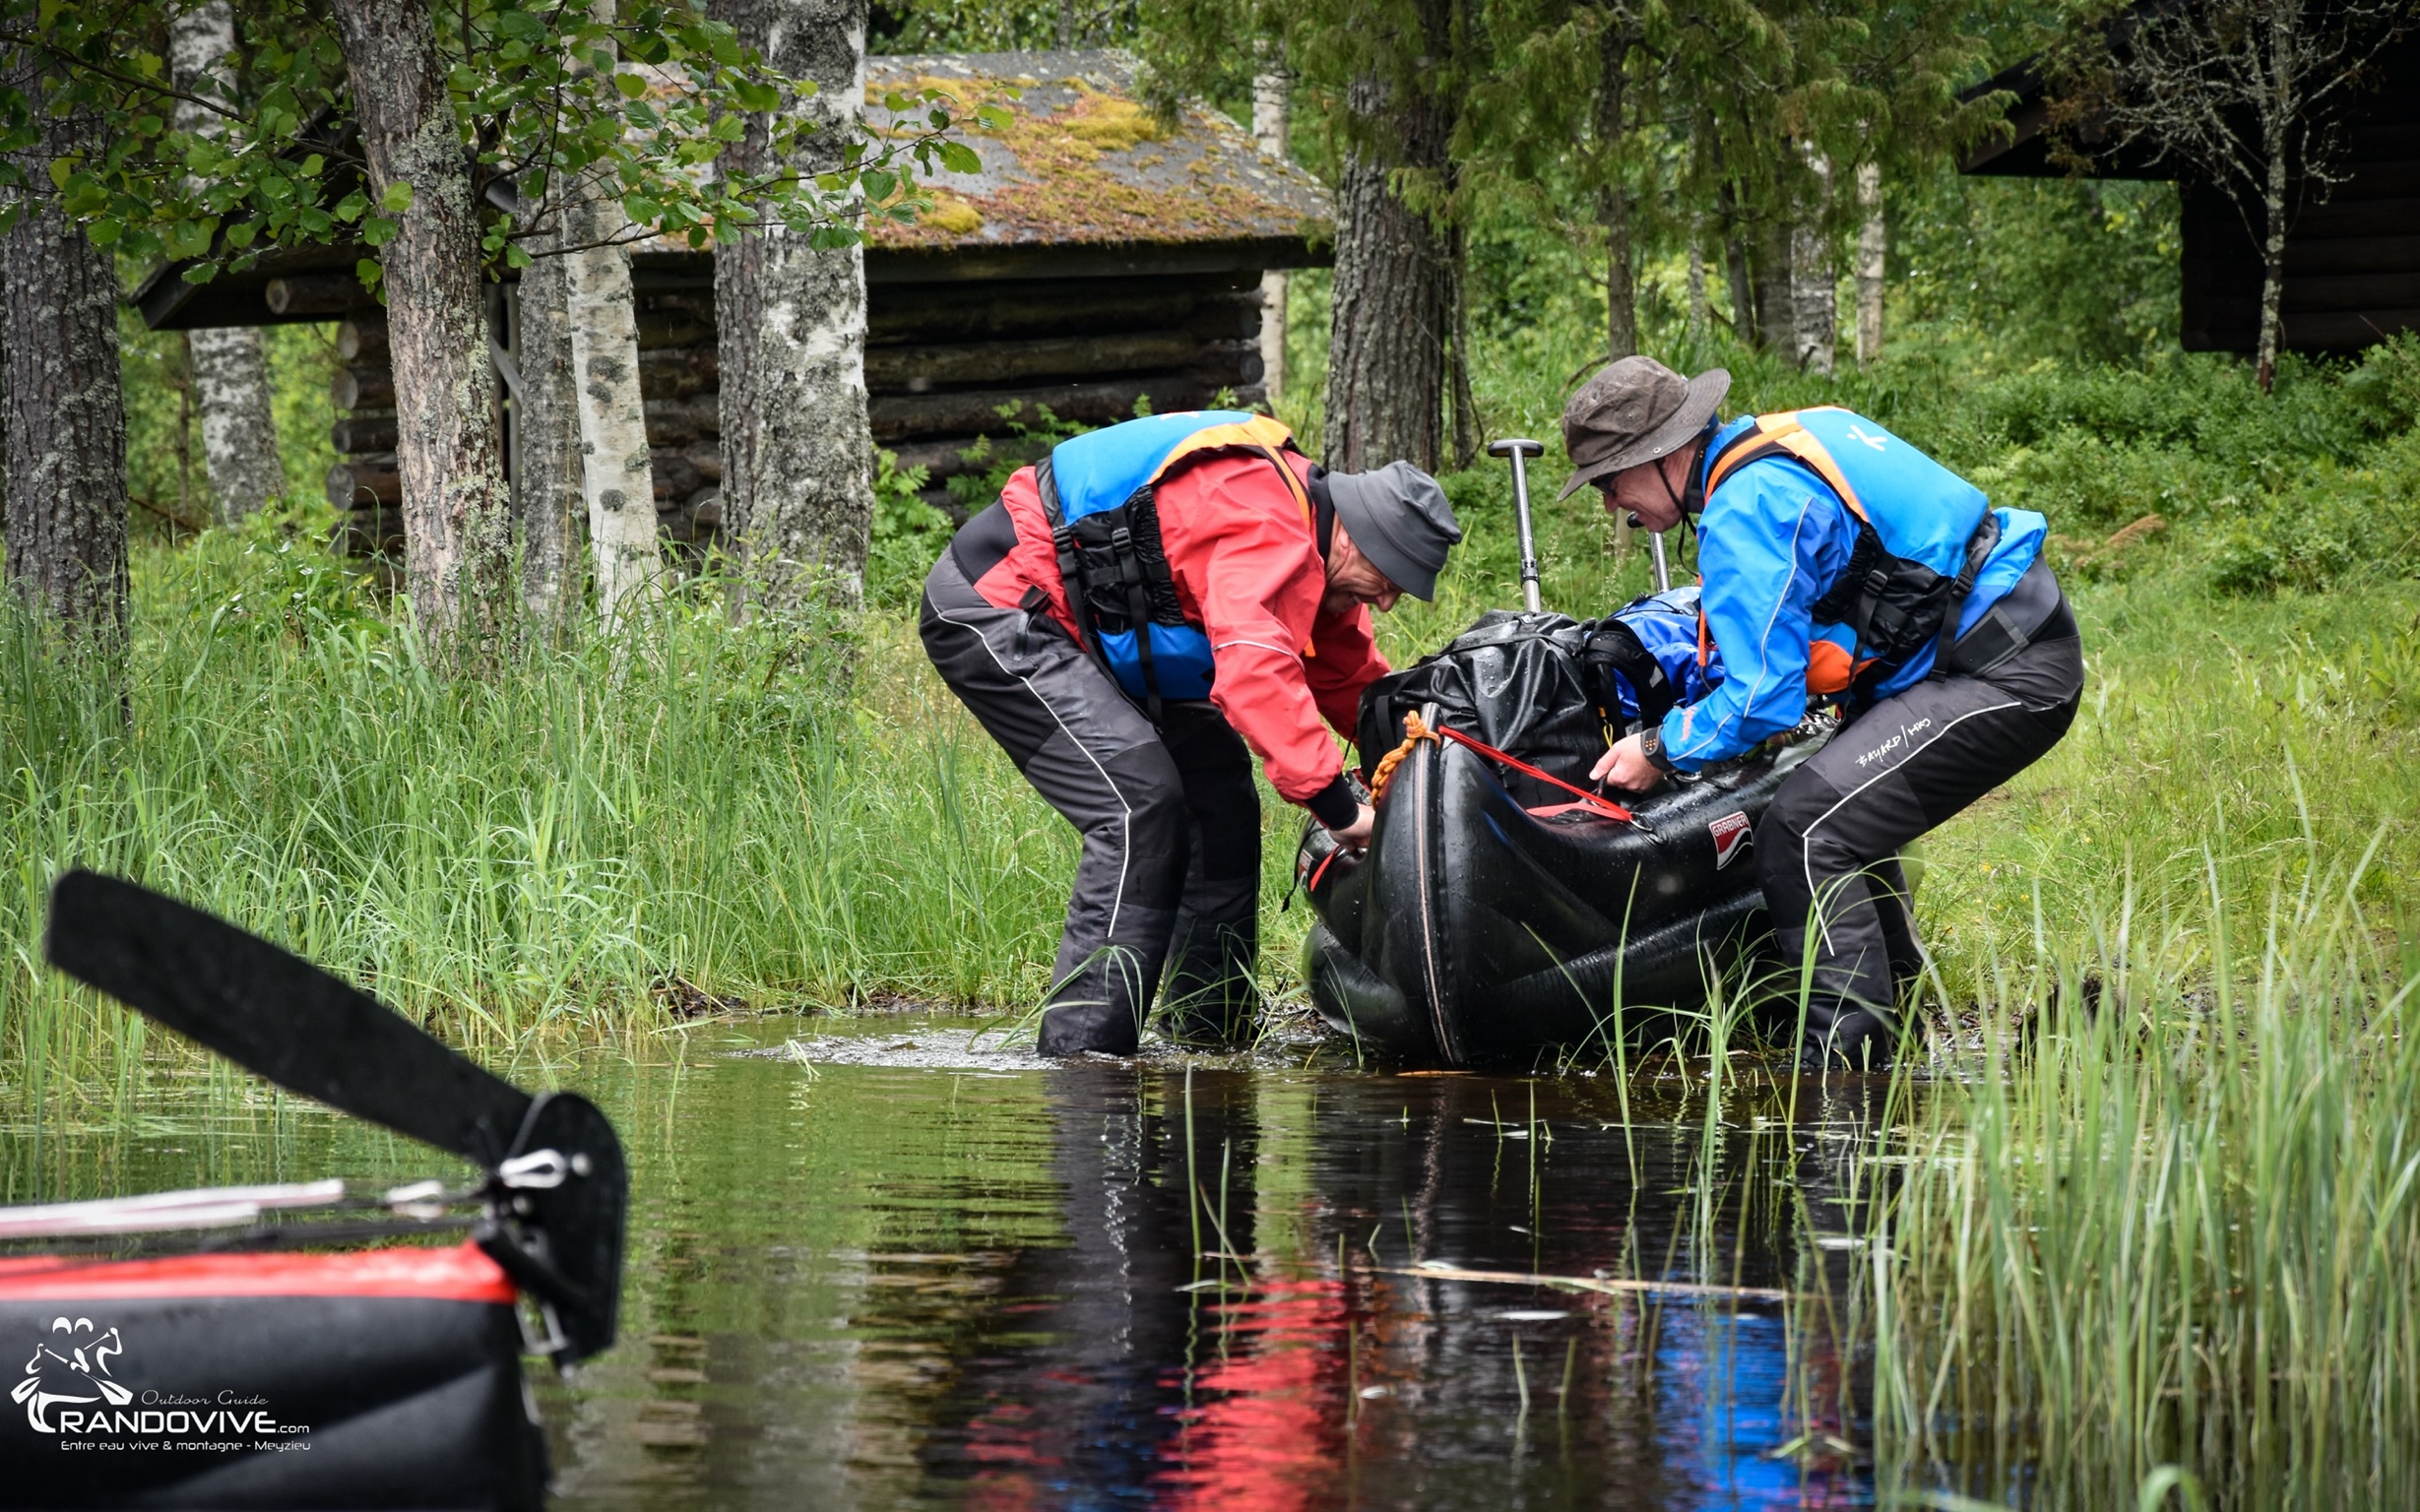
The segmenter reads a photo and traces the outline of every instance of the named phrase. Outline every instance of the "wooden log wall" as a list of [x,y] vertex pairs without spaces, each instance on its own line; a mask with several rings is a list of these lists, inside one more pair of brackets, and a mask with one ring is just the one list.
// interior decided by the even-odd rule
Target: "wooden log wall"
[[[1016,422],[1039,427],[1046,415],[1091,427],[1130,417],[1141,401],[1154,412],[1206,407],[1222,395],[1243,409],[1263,401],[1258,270],[1220,274],[875,284],[870,290],[866,374],[873,438],[905,467],[928,470],[927,500],[962,518],[947,479],[987,470],[1003,457],[1031,461],[1041,446],[1011,435]],[[722,524],[718,364],[710,269],[692,273],[641,272],[636,291],[642,390],[654,466],[659,523],[668,543],[695,551],[720,538]],[[347,364],[332,384],[340,464],[328,476],[328,497],[347,512],[340,536],[354,554],[401,553],[400,482],[396,472],[393,381],[382,321],[358,314],[340,327],[339,352]],[[988,455],[968,456],[987,435],[993,440]]]
[[[1041,446],[1012,436],[1014,424],[1041,425],[1045,409],[1058,420],[1093,426],[1131,417],[1140,399],[1155,412],[1206,407],[1223,392],[1245,409],[1263,401],[1257,269],[1223,274],[987,281],[935,284],[873,284],[870,293],[866,375],[875,444],[896,453],[901,467],[928,470],[927,499],[956,515],[963,513],[946,488],[947,479],[987,470],[1003,457],[1032,461]],[[994,442],[988,456],[967,456],[986,435]]]

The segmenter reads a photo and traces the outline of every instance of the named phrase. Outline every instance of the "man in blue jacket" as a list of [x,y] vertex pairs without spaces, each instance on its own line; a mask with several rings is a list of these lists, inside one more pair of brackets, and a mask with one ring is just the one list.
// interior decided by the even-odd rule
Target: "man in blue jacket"
[[1982,492],[1871,419],[1834,408],[1719,421],[1729,375],[1717,369],[1687,380],[1651,358],[1616,361],[1574,396],[1562,419],[1574,471],[1563,496],[1593,483],[1607,504],[1659,532],[1697,517],[1704,655],[1719,651],[1727,671],[1721,683],[1608,751],[1591,776],[1634,791],[1744,754],[1801,723],[1812,695],[1840,704],[1851,722],[1787,779],[1753,836],[1760,885],[1785,958],[1812,966],[1801,1064],[1880,1066],[1896,1044],[1898,993],[1922,968],[1897,851],[2047,753],[2070,724],[2084,681],[2077,623],[2041,553],[2046,522],[2034,512],[1992,508]]

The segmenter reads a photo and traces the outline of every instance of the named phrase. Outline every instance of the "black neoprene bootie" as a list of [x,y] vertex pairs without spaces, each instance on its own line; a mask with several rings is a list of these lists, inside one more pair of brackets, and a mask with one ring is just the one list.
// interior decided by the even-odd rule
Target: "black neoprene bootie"
[[1896,1048],[1896,1033],[1880,1016],[1866,1008],[1848,1003],[1828,1004],[1811,1003],[1799,1055],[1799,1070],[1812,1075],[1842,1071],[1879,1072],[1888,1069]]
[[1122,1004],[1095,1002],[1068,1002],[1048,1007],[1043,1014],[1037,1048],[1041,1055],[1051,1057],[1071,1057],[1090,1052],[1120,1056],[1132,1056],[1139,1046],[1139,1027],[1131,1009]]

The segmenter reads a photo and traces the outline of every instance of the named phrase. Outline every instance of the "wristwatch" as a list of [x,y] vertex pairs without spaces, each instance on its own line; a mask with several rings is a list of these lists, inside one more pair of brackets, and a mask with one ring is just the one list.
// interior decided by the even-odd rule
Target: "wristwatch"
[[1658,724],[1649,724],[1639,732],[1640,753],[1660,771],[1668,774],[1676,772],[1679,768],[1665,754]]

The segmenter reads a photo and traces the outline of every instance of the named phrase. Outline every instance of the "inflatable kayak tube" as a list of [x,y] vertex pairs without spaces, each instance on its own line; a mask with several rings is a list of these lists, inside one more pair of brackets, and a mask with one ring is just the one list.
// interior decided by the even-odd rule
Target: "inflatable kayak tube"
[[1355,856],[1314,823],[1306,827],[1297,865],[1316,917],[1306,947],[1305,975],[1321,1018],[1366,1053],[1437,1066],[1529,1061],[1560,1050],[1611,1049],[1617,1028],[1635,1034],[1634,1010],[1702,1008],[1709,977],[1769,936],[1753,866],[1752,832],[1786,772],[1813,748],[1805,745],[1691,781],[1673,781],[1635,805],[1635,824],[1603,817],[1579,806],[1525,809],[1482,757],[1456,742],[1419,742],[1391,777],[1369,850]]
[[521,1372],[523,1341],[513,1282],[479,1247],[464,1244],[313,1254],[229,1253],[114,1262],[39,1256],[0,1259],[0,1346],[12,1366],[11,1401],[0,1415],[0,1500],[13,1507],[538,1509],[547,1478],[545,1448]]

